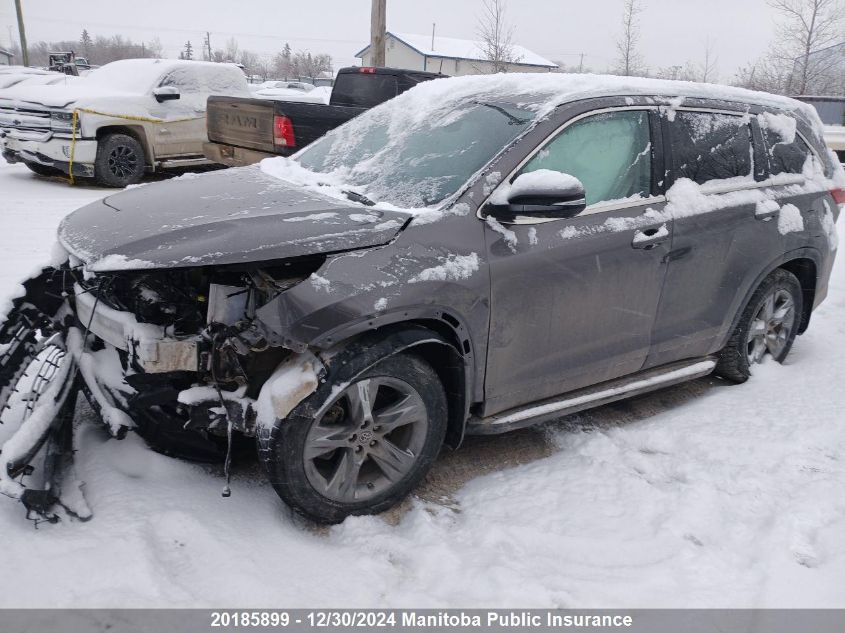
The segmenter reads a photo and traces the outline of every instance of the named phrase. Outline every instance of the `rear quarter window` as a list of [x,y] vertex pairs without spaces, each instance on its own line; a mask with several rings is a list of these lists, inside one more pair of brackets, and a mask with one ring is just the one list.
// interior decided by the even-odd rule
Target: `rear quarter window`
[[687,178],[699,184],[717,180],[745,178],[753,181],[753,165],[750,120],[747,116],[705,112],[675,111],[674,120],[669,121],[672,154],[676,179]]
[[395,97],[398,92],[396,76],[364,73],[346,73],[338,76],[333,89],[331,100],[332,105],[338,105],[369,108]]
[[785,114],[767,113],[759,114],[758,118],[768,159],[770,175],[776,175],[784,173],[793,174],[801,174],[807,160],[812,154],[810,148],[797,133],[797,124],[794,118]]

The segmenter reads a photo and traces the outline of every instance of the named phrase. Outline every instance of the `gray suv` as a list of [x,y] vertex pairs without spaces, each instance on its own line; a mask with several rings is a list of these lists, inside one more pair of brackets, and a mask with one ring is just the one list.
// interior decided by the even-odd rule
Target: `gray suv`
[[31,280],[0,331],[0,405],[9,404],[3,421],[22,430],[4,446],[0,490],[23,501],[28,510],[52,517],[65,496],[58,466],[48,459],[38,487],[12,478],[33,468],[44,445],[52,456],[71,450],[69,424],[77,392],[84,394],[116,438],[134,429],[159,451],[196,459],[229,461],[246,438],[253,438],[274,490],[295,510],[321,523],[386,510],[421,481],[444,443],[456,449],[465,435],[500,433],[709,374],[742,383],[766,354],[781,362],[827,292],[845,176],[820,139],[821,126],[812,109],[792,100],[727,88],[620,78],[509,75],[434,80],[371,110],[287,159],[136,188],[82,208],[64,219],[58,237],[68,257]]

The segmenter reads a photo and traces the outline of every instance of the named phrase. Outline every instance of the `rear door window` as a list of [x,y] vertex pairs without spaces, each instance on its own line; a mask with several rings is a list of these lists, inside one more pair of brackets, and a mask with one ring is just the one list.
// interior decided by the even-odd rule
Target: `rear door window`
[[742,179],[753,180],[753,165],[750,121],[747,116],[705,112],[675,111],[674,118],[669,121],[672,153],[676,179],[687,178],[699,184],[704,184],[713,180]]
[[759,115],[758,119],[768,157],[770,175],[776,175],[784,173],[793,174],[801,174],[808,158],[812,155],[809,147],[797,134],[797,127],[795,119],[785,114],[775,114],[766,112]]
[[397,95],[397,81],[396,76],[365,73],[346,73],[338,76],[331,97],[331,104],[338,105],[360,107],[372,107],[390,99]]
[[588,205],[619,200],[645,198],[651,193],[652,150],[648,112],[644,110],[610,112],[594,115],[576,122],[566,128],[555,138],[538,152],[523,168],[520,173],[545,169],[569,174],[579,179],[584,186]]

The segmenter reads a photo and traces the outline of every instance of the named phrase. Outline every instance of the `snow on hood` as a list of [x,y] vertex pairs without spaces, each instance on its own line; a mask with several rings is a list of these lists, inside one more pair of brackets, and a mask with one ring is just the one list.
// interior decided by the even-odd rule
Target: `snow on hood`
[[65,218],[59,228],[59,242],[93,272],[248,263],[343,251],[384,245],[393,239],[405,224],[408,215],[387,210],[373,210],[348,201],[343,203],[263,174],[256,166],[178,178],[166,182],[136,187],[81,208]]

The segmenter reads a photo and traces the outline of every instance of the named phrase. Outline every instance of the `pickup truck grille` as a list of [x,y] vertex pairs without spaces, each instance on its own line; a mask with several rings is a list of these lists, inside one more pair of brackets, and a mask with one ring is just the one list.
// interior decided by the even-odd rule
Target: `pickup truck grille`
[[208,138],[212,142],[269,152],[274,152],[273,133],[273,124],[274,114],[273,103],[269,101],[249,100],[241,98],[210,97],[206,111]]
[[42,132],[50,130],[51,126],[50,114],[47,110],[31,108],[33,109],[6,107],[0,107],[0,129],[7,130],[15,129],[17,130]]

